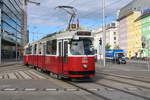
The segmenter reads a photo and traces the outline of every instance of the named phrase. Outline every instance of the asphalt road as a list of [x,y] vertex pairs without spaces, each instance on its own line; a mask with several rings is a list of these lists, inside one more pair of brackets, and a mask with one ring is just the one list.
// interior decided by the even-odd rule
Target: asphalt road
[[[99,63],[96,64],[96,69],[97,73],[95,77],[91,79],[79,81],[71,82],[72,84],[67,83],[67,82],[60,80],[52,78],[46,74],[44,74],[35,70],[22,65],[15,65],[3,67],[0,67],[0,100],[67,100],[65,99],[72,100],[150,100],[150,83],[140,82],[142,81],[137,81],[129,79],[124,79],[112,76],[104,75],[100,74],[101,72],[111,74],[109,73],[114,74],[132,77],[139,78],[139,79],[148,80],[150,75],[148,71],[147,72],[146,67],[138,66],[132,64],[120,65],[115,64],[107,63],[107,66],[105,67]],[[78,88],[81,87],[83,88]]]

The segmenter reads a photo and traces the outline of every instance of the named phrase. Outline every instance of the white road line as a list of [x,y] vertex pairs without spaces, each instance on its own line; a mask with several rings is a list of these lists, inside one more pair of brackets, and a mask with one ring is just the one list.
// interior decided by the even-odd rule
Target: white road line
[[33,79],[30,77],[22,71],[17,72],[19,73],[26,79]]
[[49,88],[44,89],[47,91],[57,91],[59,89]]
[[7,88],[3,89],[3,91],[15,91],[17,89],[15,88]]
[[17,79],[17,78],[14,73],[8,73],[9,79]]
[[69,91],[78,91],[78,89],[77,88],[73,89],[75,88],[68,88],[64,90]]
[[36,76],[41,79],[46,79],[46,78],[36,73],[31,70],[28,70],[28,72]]
[[24,91],[34,91],[38,89],[35,88],[25,88]]

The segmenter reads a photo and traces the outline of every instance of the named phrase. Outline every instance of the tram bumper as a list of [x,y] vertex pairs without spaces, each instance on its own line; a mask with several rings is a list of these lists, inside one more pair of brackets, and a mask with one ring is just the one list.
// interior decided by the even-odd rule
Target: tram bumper
[[95,75],[95,71],[69,71],[69,77],[94,77]]

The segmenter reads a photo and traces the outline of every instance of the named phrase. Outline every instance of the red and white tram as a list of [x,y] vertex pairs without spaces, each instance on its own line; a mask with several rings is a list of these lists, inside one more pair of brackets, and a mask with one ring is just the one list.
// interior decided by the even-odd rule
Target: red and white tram
[[92,42],[93,38],[91,34],[91,32],[86,29],[82,29],[78,28],[78,29],[71,30],[58,32],[48,35],[40,40],[36,42],[27,44],[24,49],[24,63],[27,64],[34,66],[48,72],[52,75],[52,74],[60,78],[64,77],[64,78],[90,77],[94,77],[95,75],[95,58],[93,50]]

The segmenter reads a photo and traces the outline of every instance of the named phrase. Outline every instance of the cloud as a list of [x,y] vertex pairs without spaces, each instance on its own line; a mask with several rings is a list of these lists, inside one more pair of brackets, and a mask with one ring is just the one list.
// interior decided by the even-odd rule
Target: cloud
[[[69,17],[66,12],[60,9],[55,9],[55,7],[62,5],[70,5],[74,7],[78,10],[78,15],[80,19],[88,19],[89,21],[90,19],[89,24],[93,23],[90,21],[96,21],[101,20],[102,16],[102,0],[33,0],[31,1],[40,2],[41,4],[40,6],[36,6],[33,4],[28,4],[28,23],[38,25],[51,26],[49,27],[54,26],[52,27],[57,26],[55,27],[60,26],[66,24],[67,24],[68,20],[68,16]],[[109,5],[107,6],[106,7],[106,15],[107,17],[111,17],[116,15],[116,11],[125,5],[132,0],[106,0],[106,5]],[[82,20],[81,21],[82,24]],[[87,23],[88,25],[88,22]]]

